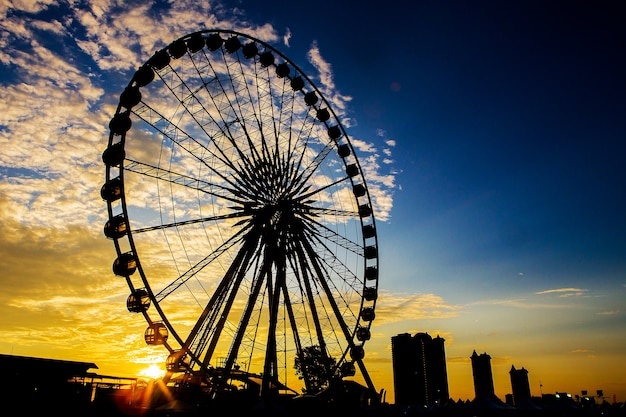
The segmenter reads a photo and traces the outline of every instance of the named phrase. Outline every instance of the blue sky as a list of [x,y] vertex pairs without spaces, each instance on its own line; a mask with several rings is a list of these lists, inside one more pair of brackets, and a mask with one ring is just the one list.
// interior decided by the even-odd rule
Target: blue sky
[[626,400],[626,375],[615,370],[617,364],[626,364],[626,237],[626,174],[626,56],[625,6],[616,1],[583,2],[577,1],[457,1],[317,2],[306,8],[289,1],[239,1],[196,5],[192,2],[80,2],[4,2],[0,7],[0,144],[0,203],[2,288],[0,352],[93,361],[105,371],[118,372],[126,362],[144,365],[160,355],[138,345],[144,324],[129,319],[123,307],[126,287],[109,273],[114,248],[100,233],[106,207],[97,195],[105,174],[99,157],[106,144],[108,123],[120,94],[136,67],[172,40],[199,29],[236,28],[268,41],[297,64],[341,107],[343,120],[369,174],[367,179],[374,196],[380,245],[381,295],[368,356],[376,384],[392,393],[390,337],[398,333],[424,331],[445,337],[452,397],[473,398],[469,357],[474,349],[492,355],[496,393],[502,398],[511,390],[507,372],[512,365],[529,369],[532,393],[547,392],[603,389]]

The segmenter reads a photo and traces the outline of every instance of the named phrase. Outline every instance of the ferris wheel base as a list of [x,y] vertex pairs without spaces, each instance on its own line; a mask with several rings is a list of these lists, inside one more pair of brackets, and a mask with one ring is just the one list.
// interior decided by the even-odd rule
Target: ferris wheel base
[[217,397],[201,390],[187,388],[174,390],[163,386],[154,392],[151,401],[149,416],[169,416],[174,415],[185,416],[214,415],[253,416],[292,416],[303,417],[311,415],[324,417],[349,415],[366,410],[375,411],[381,404],[382,391],[380,394],[356,382],[347,380],[338,382],[316,394],[297,394],[292,391],[276,390],[260,398],[258,392],[236,391],[228,393],[222,392]]

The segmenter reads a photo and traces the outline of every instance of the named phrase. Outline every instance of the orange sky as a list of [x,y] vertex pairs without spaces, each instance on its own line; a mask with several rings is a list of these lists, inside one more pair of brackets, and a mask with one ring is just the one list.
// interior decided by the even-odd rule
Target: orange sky
[[[98,193],[105,177],[101,154],[106,145],[107,127],[123,85],[109,86],[109,79],[125,71],[129,73],[164,40],[195,25],[199,16],[207,16],[206,24],[237,25],[278,44],[290,38],[286,31],[263,21],[252,23],[240,14],[215,17],[212,9],[190,2],[168,14],[167,25],[152,21],[147,9],[107,10],[107,2],[94,2],[93,8],[51,18],[36,14],[47,7],[41,2],[21,6],[20,14],[0,5],[0,28],[11,36],[0,45],[0,62],[7,71],[0,94],[0,142],[2,149],[0,168],[0,271],[0,353],[97,363],[101,375],[134,376],[155,363],[163,366],[166,355],[164,348],[147,346],[142,338],[146,325],[142,317],[126,311],[127,284],[110,270],[115,253],[112,243],[101,232],[107,217],[106,206]],[[601,389],[609,399],[626,400],[626,345],[625,318],[626,280],[623,269],[606,271],[605,275],[568,276],[552,281],[557,273],[535,276],[533,285],[525,285],[528,276],[503,262],[454,269],[442,255],[440,270],[422,271],[397,261],[401,255],[423,265],[429,261],[429,246],[436,237],[418,239],[406,246],[393,239],[399,234],[414,236],[394,221],[392,207],[403,202],[400,190],[395,195],[380,193],[380,271],[379,296],[371,340],[366,343],[365,363],[376,387],[387,391],[387,401],[393,402],[391,337],[400,333],[424,332],[445,337],[450,395],[454,399],[474,398],[470,356],[474,350],[491,355],[496,395],[502,400],[511,390],[508,372],[512,366],[528,369],[532,394],[566,392],[574,395]],[[87,34],[71,44],[78,47],[94,61],[81,65],[48,42],[45,37],[73,38],[73,23]],[[357,140],[363,149],[382,149],[390,153],[389,142],[375,131],[367,131],[368,140]],[[103,19],[111,14],[120,27],[106,26]],[[326,53],[313,42],[306,42],[317,55]],[[322,57],[318,57],[316,70],[325,68]],[[128,47],[136,37],[143,40],[132,49]],[[415,137],[406,136],[404,143],[411,147]],[[497,284],[484,285],[487,274]],[[332,84],[332,72],[325,78],[315,74]],[[450,220],[447,213],[437,221]]]

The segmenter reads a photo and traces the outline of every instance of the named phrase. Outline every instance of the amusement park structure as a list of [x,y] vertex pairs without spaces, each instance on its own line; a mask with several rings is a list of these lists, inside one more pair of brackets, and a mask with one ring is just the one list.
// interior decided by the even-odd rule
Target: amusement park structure
[[[108,144],[102,156],[107,174],[101,192],[109,213],[103,232],[114,244],[117,255],[112,267],[115,275],[125,278],[130,290],[126,308],[146,319],[145,342],[150,345],[161,345],[169,352],[164,381],[216,400],[244,396],[256,402],[298,393],[289,387],[301,378],[306,393],[332,390],[353,378],[361,382],[371,401],[378,397],[363,360],[378,297],[378,240],[372,202],[363,171],[343,125],[329,102],[302,70],[268,43],[239,32],[228,30],[204,30],[183,36],[157,52],[138,68],[119,98],[119,104],[109,124]],[[320,352],[317,367],[300,366],[296,374],[293,363],[305,364],[311,348]]]

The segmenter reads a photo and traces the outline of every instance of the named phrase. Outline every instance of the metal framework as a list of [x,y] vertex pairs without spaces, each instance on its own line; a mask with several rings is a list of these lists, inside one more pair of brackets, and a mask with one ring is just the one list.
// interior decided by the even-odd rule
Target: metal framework
[[[146,343],[163,345],[170,353],[167,363],[168,379],[180,372],[201,377],[215,396],[232,388],[229,381],[234,374],[244,372],[261,376],[260,397],[273,395],[296,379],[293,367],[296,358],[302,359],[306,347],[318,347],[324,359],[324,378],[330,383],[359,373],[369,389],[375,390],[363,362],[365,342],[369,339],[378,291],[378,242],[372,204],[363,172],[346,132],[329,103],[311,81],[297,66],[266,42],[231,30],[205,30],[184,36],[154,54],[136,73],[120,97],[119,104],[109,125],[110,133],[103,159],[107,176],[101,192],[109,210],[104,234],[113,241],[117,255],[112,267],[115,274],[125,278],[130,289],[127,310],[143,315],[148,324],[145,334]],[[305,388],[311,392],[313,376],[302,369]]]

